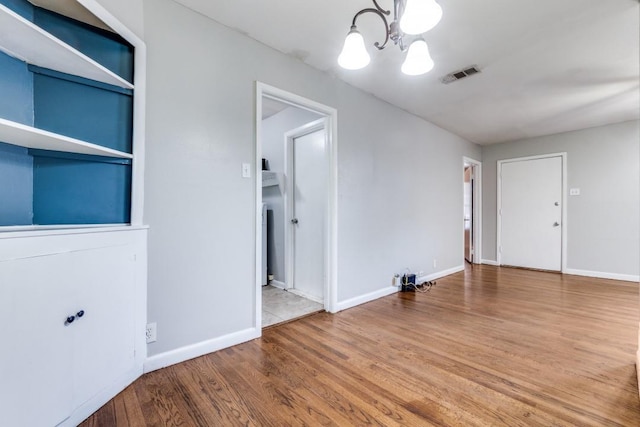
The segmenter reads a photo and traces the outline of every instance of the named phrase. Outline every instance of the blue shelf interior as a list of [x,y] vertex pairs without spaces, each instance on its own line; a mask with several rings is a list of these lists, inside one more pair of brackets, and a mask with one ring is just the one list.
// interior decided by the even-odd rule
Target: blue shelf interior
[[34,66],[28,66],[29,71],[33,73],[34,111],[34,123],[35,127],[128,153],[132,153],[132,136],[133,100],[131,91],[82,78]]
[[131,173],[130,160],[106,158],[41,150],[29,150],[33,158],[33,189],[34,193],[33,206],[33,224],[77,224],[128,223],[130,219],[130,199]]
[[[130,223],[131,187],[131,160],[31,149],[10,145],[11,141],[0,141],[0,226],[123,223]],[[128,153],[132,153],[133,104],[132,91],[118,87],[30,65],[0,52],[0,117]],[[81,51],[128,81],[133,79],[133,48],[116,35],[33,6],[25,0],[0,0],[5,5]]]

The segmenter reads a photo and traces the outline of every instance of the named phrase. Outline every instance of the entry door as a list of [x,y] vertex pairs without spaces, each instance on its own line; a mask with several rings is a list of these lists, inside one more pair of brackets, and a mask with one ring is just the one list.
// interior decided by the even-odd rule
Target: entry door
[[464,240],[465,260],[470,263],[473,263],[473,256],[474,252],[473,243],[474,240],[473,235],[473,225],[474,221],[473,214],[474,209],[473,190],[473,166],[465,166],[464,171]]
[[501,264],[538,269],[560,271],[562,262],[562,157],[554,157],[515,161],[501,162],[501,196],[500,217],[501,223],[500,238]]
[[292,200],[290,206],[290,223],[292,239],[290,239],[292,246],[290,263],[292,268],[289,285],[302,295],[318,301],[323,301],[324,290],[325,240],[326,231],[325,214],[327,206],[326,136],[324,119],[293,133],[289,139],[291,162],[290,167],[291,175],[290,179]]

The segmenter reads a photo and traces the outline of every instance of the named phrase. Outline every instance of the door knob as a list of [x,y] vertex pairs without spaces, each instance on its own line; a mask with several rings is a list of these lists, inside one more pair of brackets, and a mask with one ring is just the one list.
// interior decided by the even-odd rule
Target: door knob
[[558,227],[560,224],[558,222],[554,222],[553,226],[556,227]]
[[299,222],[297,218],[293,218],[292,220],[291,218],[291,223],[294,224],[298,224],[298,222]]
[[559,206],[559,202],[555,202],[554,204],[555,206]]

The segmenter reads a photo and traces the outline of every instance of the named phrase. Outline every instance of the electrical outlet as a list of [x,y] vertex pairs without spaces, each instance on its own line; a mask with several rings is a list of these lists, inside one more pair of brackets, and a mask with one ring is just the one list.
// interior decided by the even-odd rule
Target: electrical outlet
[[155,322],[147,324],[146,329],[146,342],[147,344],[158,341],[157,340],[157,324],[158,323]]

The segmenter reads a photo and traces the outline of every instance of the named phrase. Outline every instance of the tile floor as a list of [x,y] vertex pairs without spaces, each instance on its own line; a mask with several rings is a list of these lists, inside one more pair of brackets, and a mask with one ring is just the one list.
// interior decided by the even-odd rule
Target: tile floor
[[279,288],[269,285],[262,287],[262,298],[263,302],[262,321],[262,326],[266,327],[325,309],[322,304],[312,301]]

